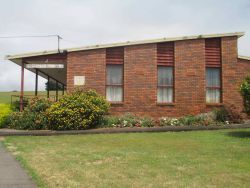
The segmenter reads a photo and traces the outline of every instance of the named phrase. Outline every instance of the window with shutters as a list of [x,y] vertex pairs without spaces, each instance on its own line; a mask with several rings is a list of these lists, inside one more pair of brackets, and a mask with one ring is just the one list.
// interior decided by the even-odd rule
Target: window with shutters
[[205,49],[206,69],[206,102],[209,103],[220,103],[222,100],[221,93],[222,95],[221,82],[221,39],[219,38],[214,38],[210,39],[206,39],[205,42]]
[[158,43],[157,46],[157,73],[158,77],[157,86],[157,103],[173,103],[174,99],[174,43],[172,42],[167,42],[165,43]]
[[123,47],[118,47],[120,48],[112,48],[106,49],[106,99],[111,102],[122,102],[123,100],[123,71],[124,55],[124,51]]

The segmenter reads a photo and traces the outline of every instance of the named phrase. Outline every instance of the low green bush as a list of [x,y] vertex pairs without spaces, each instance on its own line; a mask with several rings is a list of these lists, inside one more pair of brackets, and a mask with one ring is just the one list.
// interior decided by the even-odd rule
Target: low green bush
[[45,99],[34,98],[29,101],[29,102],[26,108],[21,112],[14,112],[9,115],[8,120],[9,127],[15,129],[32,130],[47,129],[48,121],[47,115],[45,114],[46,110],[50,107],[51,103],[49,100]]
[[222,122],[227,124],[232,123],[241,123],[243,122],[243,118],[241,114],[234,105],[227,105],[213,111],[213,112],[215,116],[215,121],[218,122]]
[[181,125],[179,119],[175,118],[163,117],[165,118],[161,118],[160,121],[159,125],[162,126],[177,126]]
[[51,106],[46,112],[49,121],[48,128],[54,130],[77,130],[89,128],[92,128],[96,126],[100,123],[104,116],[108,111],[109,107],[109,103],[105,99],[105,98],[99,95],[94,91],[91,90],[87,91],[78,90],[63,97],[57,102],[51,105]]
[[120,118],[121,126],[124,127],[132,127],[138,125],[139,121],[138,117],[133,115],[133,114],[128,113],[126,114],[125,115],[120,117],[119,120]]
[[227,109],[223,107],[218,109],[213,110],[213,112],[215,115],[215,120],[218,122],[224,122],[228,121],[228,115],[229,115],[227,110],[225,110]]
[[103,120],[99,125],[99,127],[136,127],[151,127],[155,126],[155,120],[149,117],[141,117],[133,115],[134,114],[126,113],[128,114],[117,116],[105,116]]
[[194,116],[193,115],[185,116],[178,118],[171,118],[167,117],[163,118],[160,119],[159,124],[161,126],[205,126],[213,124],[218,124],[215,119],[215,117],[214,112],[207,112],[209,113],[204,113]]
[[149,117],[144,117],[140,119],[140,123],[141,127],[152,127],[156,125],[154,119],[153,119]]
[[121,124],[121,122],[118,116],[105,116],[102,120],[98,125],[98,127],[115,127]]

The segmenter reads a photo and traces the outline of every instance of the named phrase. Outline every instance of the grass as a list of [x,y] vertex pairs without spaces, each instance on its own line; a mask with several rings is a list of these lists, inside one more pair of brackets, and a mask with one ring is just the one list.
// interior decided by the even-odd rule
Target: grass
[[[11,103],[11,95],[20,95],[20,92],[0,92],[0,103],[9,104]],[[26,91],[25,90],[24,95],[31,95],[35,96],[34,91]],[[47,92],[45,91],[40,91],[39,90],[38,95],[47,95]],[[51,91],[50,94],[51,95],[55,95],[55,91]],[[61,95],[61,91],[59,91],[59,95]],[[18,98],[13,98],[13,100],[15,100]]]
[[66,136],[34,137],[31,136],[23,137],[6,137],[3,141],[4,145],[11,151],[28,171],[40,187],[146,187],[250,187],[250,129],[239,129],[237,130],[203,131],[189,132],[145,133],[123,134],[82,135]]

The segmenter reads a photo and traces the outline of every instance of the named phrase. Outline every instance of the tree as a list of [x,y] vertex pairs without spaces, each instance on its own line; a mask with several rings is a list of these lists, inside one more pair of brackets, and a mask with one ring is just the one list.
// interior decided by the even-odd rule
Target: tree
[[240,92],[243,98],[243,103],[245,110],[246,113],[249,114],[250,114],[250,76],[247,76],[243,81],[240,88]]
[[[48,91],[48,89],[51,91],[56,90],[56,82],[50,80],[49,82],[49,89],[48,87],[48,80],[45,84],[45,90]],[[62,84],[59,84],[58,82],[58,90],[61,91],[63,90],[63,88]]]

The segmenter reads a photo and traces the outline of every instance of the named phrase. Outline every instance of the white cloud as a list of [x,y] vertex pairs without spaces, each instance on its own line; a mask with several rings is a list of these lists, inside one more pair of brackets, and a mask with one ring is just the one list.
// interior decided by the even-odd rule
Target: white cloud
[[[126,0],[122,1],[112,0],[69,0],[18,0],[6,1],[0,0],[0,14],[1,22],[0,36],[23,35],[36,35],[59,34],[66,40],[62,42],[63,47],[82,46],[92,44],[104,43],[165,37],[209,33],[217,33],[241,31],[245,31],[246,35],[239,40],[239,53],[245,55],[250,55],[250,4],[249,0],[241,0],[237,1],[231,0],[217,1],[219,0],[191,0],[193,1],[177,0],[173,1],[169,0]],[[48,39],[41,38],[37,39],[16,39],[14,40],[0,39],[0,91],[5,90],[19,90],[20,86],[20,67],[10,62],[2,61],[4,55],[33,51],[53,49],[57,47],[56,39],[50,38]],[[25,71],[25,90],[34,90],[34,74]],[[40,89],[44,89],[44,79],[40,79]]]

